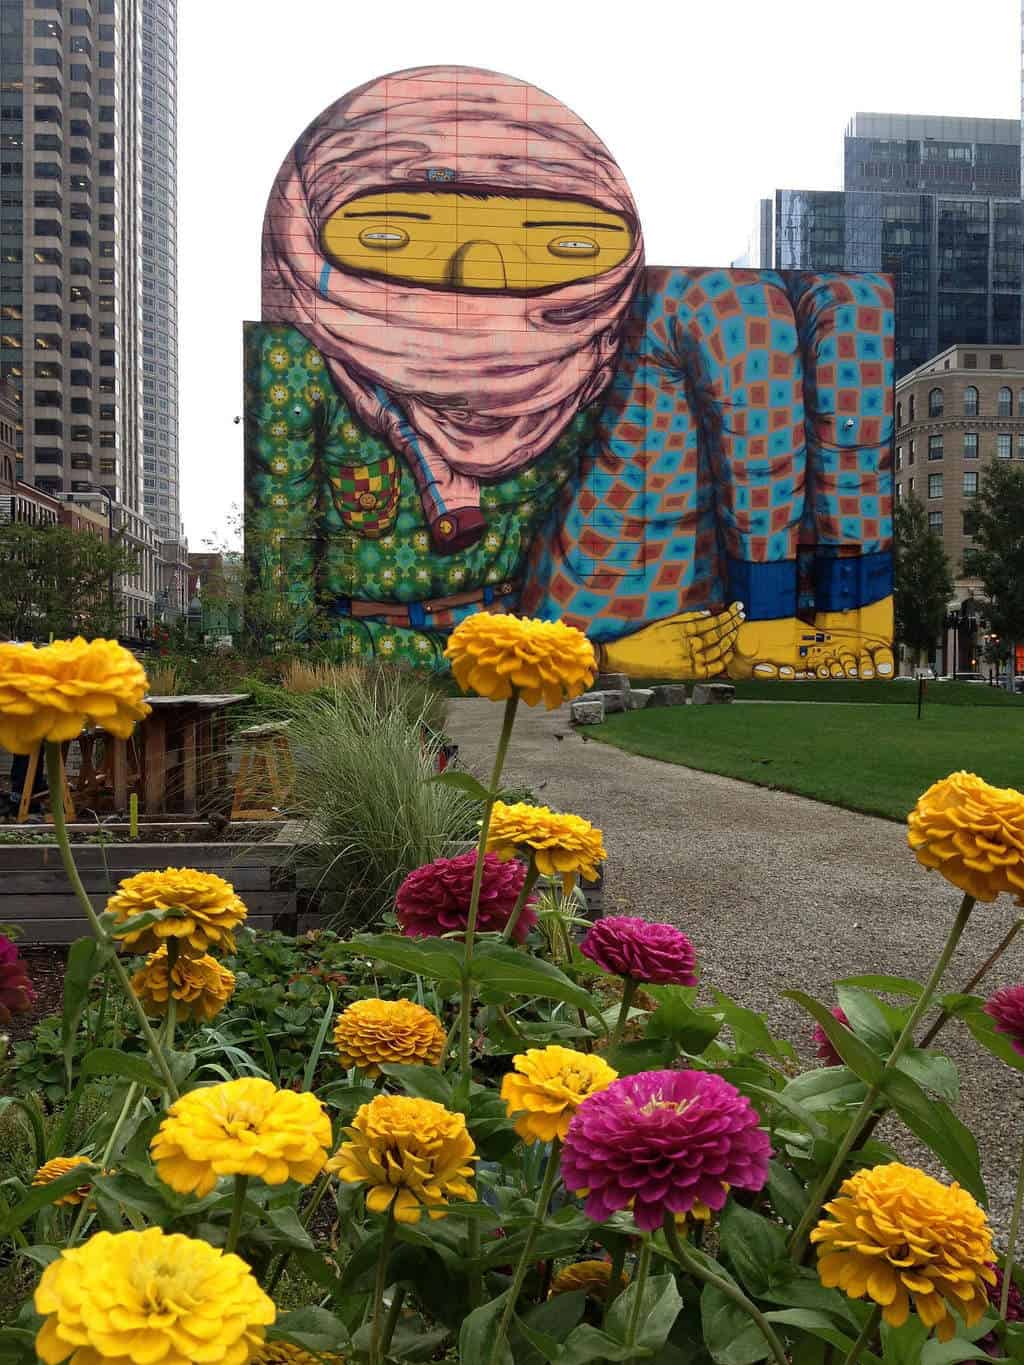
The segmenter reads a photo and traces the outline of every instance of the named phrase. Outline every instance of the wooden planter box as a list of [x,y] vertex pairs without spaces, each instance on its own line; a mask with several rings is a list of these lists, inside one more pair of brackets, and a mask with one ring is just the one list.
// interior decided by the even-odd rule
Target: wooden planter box
[[[146,843],[144,825],[138,842],[105,845],[74,844],[75,861],[94,906],[101,911],[117,882],[136,873],[178,866],[216,873],[231,882],[249,909],[247,924],[257,929],[279,928],[294,933],[296,912],[294,873],[288,862],[291,844],[279,838],[253,844],[200,842]],[[70,943],[88,933],[85,918],[68,882],[56,845],[0,845],[0,924],[14,924],[20,931],[19,942],[29,945]]]

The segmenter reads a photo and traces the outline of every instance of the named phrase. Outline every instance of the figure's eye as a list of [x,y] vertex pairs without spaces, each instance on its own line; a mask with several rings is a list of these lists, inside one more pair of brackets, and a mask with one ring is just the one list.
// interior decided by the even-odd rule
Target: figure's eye
[[600,249],[598,243],[591,239],[576,237],[557,237],[549,242],[548,249],[555,256],[565,258],[588,258],[596,256]]
[[359,239],[362,245],[372,250],[392,251],[408,245],[410,239],[408,233],[400,228],[392,226],[365,228],[359,235]]

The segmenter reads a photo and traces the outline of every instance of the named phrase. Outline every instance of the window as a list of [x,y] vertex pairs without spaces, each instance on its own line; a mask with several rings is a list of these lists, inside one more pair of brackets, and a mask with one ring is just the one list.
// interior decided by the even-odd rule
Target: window
[[966,510],[961,513],[962,519],[962,531],[965,538],[972,538],[975,534],[977,523],[977,513],[973,510]]
[[894,489],[895,503],[901,503],[903,499],[903,488],[902,484],[896,484]]
[[63,64],[60,52],[52,49],[42,48],[35,48],[33,54],[33,63],[38,66],[42,66],[55,67],[63,71]]
[[1017,444],[1017,459],[1024,459],[1024,432],[1018,433]]
[[943,529],[943,514],[942,510],[934,510],[929,512],[929,516],[928,521],[930,530],[935,533],[941,534]]
[[1002,418],[1007,417],[1012,417],[1013,413],[1013,398],[1011,388],[1003,386],[999,390],[997,404],[997,415]]
[[989,358],[989,368],[992,370],[999,370],[1003,369],[1003,355],[1000,353],[992,353]]
[[63,426],[62,422],[56,419],[41,419],[37,418],[34,422],[34,434],[37,435],[63,437]]
[[898,472],[902,469],[903,463],[903,446],[897,446],[895,453],[895,471]]
[[915,462],[915,457],[916,443],[915,439],[911,439],[909,443],[908,452],[908,466],[913,466]]
[[916,399],[914,394],[909,395],[909,420],[912,424],[915,420]]
[[976,459],[978,456],[978,433],[965,432],[963,436],[963,459]]
[[896,423],[898,428],[903,426],[903,406],[901,401],[898,401],[896,407]]
[[943,415],[944,407],[944,394],[941,388],[936,387],[929,391],[928,400],[928,413],[929,417],[939,417]]
[[977,353],[965,353],[963,357],[964,369],[974,369],[978,368]]
[[944,451],[943,449],[944,439],[942,434],[931,434],[928,439],[928,461],[939,460],[943,458]]
[[978,416],[979,412],[979,396],[977,388],[972,385],[964,389],[963,402],[963,412],[965,416],[972,417]]
[[996,454],[999,459],[1010,459],[1012,456],[1012,435],[1009,433],[998,433],[996,439]]
[[978,489],[978,473],[975,471],[965,471],[963,474],[963,495],[972,497],[977,495]]
[[909,497],[913,497],[915,489],[915,480],[912,475],[907,482],[907,491]]
[[929,499],[940,498],[943,496],[943,474],[930,474],[928,477],[928,495]]

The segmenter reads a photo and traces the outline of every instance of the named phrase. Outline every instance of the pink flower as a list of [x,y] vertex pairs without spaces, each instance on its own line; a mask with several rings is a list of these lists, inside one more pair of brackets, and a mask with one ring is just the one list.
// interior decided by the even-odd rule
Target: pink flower
[[28,1012],[35,1002],[35,995],[24,962],[20,959],[15,943],[0,934],[0,1023],[9,1023],[13,1015]]
[[612,916],[598,920],[589,930],[580,945],[580,950],[606,972],[648,984],[693,986],[697,984],[695,973],[696,955],[691,941],[678,929],[668,924],[654,923],[633,916]]
[[755,1109],[729,1082],[709,1072],[664,1070],[621,1078],[583,1102],[570,1124],[562,1152],[562,1172],[568,1190],[587,1191],[585,1207],[588,1217],[602,1222],[615,1212],[631,1206],[637,1227],[649,1232],[662,1224],[665,1213],[687,1214],[698,1201],[717,1211],[726,1202],[727,1186],[759,1191],[766,1181],[771,1146]]
[[1013,1050],[1024,1056],[1024,986],[1019,985],[1002,989],[993,994],[986,1002],[982,1009],[994,1020],[995,1031],[1006,1035],[1011,1039]]
[[[834,1047],[821,1025],[819,1024],[814,1026],[813,1035],[814,1041],[817,1045],[816,1052],[817,1057],[831,1066],[843,1065],[843,1060]],[[849,1020],[841,1006],[832,1007],[831,1013],[842,1026],[849,1027]]]
[[[464,930],[466,926],[477,854],[474,850],[450,859],[439,859],[415,870],[405,878],[396,895],[399,925],[406,936],[431,937]],[[476,928],[482,931],[500,931],[504,929],[522,888],[527,872],[526,865],[515,860],[504,862],[495,854],[485,854]],[[522,943],[536,921],[535,898],[531,893],[520,914],[511,936]]]
[[[1015,1282],[1011,1279],[1007,1304],[1006,1323],[1020,1322],[1024,1316],[1024,1297]],[[994,1284],[985,1286],[991,1305],[998,1313],[1001,1300],[1004,1272],[1002,1268],[992,1265],[996,1279]],[[999,1337],[994,1331],[978,1340],[977,1345],[989,1355],[997,1356],[1001,1355]],[[981,1365],[976,1360],[973,1365]]]

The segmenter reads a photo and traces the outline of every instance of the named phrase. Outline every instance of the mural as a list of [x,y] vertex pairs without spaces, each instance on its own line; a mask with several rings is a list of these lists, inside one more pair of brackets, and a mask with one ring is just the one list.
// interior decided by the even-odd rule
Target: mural
[[262,321],[245,324],[246,549],[294,621],[312,620],[343,654],[440,666],[446,631],[479,609],[561,619],[584,630],[599,648],[603,668],[646,678],[892,676],[891,450],[894,328],[891,283],[882,275],[646,266],[639,213],[621,170],[592,129],[556,99],[519,80],[466,67],[429,67],[380,78],[341,98],[308,127],[289,154],[272,188],[264,225]]

